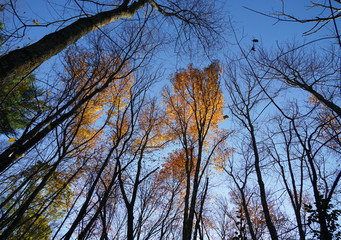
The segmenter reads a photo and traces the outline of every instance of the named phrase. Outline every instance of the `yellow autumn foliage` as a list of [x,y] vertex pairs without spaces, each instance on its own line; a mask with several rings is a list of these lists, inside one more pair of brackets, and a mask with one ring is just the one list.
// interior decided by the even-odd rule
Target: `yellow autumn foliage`
[[135,80],[128,74],[129,68],[128,64],[124,64],[122,68],[118,69],[118,65],[122,64],[118,58],[102,53],[99,59],[95,53],[84,51],[73,51],[69,50],[67,59],[68,65],[66,71],[67,79],[72,79],[72,88],[75,93],[80,95],[80,99],[85,97],[97,90],[97,89],[104,88],[100,93],[95,95],[81,107],[77,116],[74,120],[74,127],[73,131],[77,131],[76,138],[72,141],[75,145],[87,142],[87,150],[94,149],[100,140],[103,133],[100,129],[106,120],[115,121],[110,119],[115,117],[118,111],[126,106],[129,96],[129,90]]
[[172,91],[165,87],[163,94],[166,107],[166,112],[168,123],[172,129],[177,129],[181,127],[185,127],[190,135],[195,138],[197,138],[199,133],[204,134],[208,131],[213,131],[218,129],[218,123],[223,122],[223,111],[224,101],[222,92],[220,86],[220,82],[219,78],[220,74],[220,68],[218,63],[213,63],[208,67],[207,67],[202,71],[196,69],[190,64],[187,69],[176,73],[171,80],[172,86]]

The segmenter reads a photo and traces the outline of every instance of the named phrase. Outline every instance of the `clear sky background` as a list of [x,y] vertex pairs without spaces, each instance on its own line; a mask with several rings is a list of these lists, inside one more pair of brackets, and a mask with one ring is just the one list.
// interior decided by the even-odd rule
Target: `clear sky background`
[[[281,0],[260,0],[256,1],[248,0],[243,0],[239,1],[226,1],[226,8],[229,12],[233,20],[240,31],[244,31],[244,34],[251,38],[253,37],[259,39],[263,45],[274,45],[278,41],[284,41],[291,40],[295,37],[301,37],[303,33],[312,25],[310,24],[301,24],[289,22],[278,22],[275,18],[268,17],[252,11],[250,9],[266,14],[277,12],[282,10],[283,4]],[[306,5],[309,1],[286,0],[284,4],[284,10],[289,13],[301,18],[307,18],[315,15],[316,11],[307,11]]]

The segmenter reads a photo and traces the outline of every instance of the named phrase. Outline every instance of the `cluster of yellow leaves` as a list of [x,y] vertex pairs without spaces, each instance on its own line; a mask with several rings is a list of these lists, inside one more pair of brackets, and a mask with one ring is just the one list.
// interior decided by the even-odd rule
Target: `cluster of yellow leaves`
[[[133,78],[125,76],[128,71],[128,67],[126,64],[121,71],[117,71],[117,67],[120,63],[120,60],[112,56],[107,55],[103,53],[100,58],[94,61],[98,56],[93,53],[84,51],[73,51],[69,50],[67,60],[67,74],[66,81],[72,78],[73,90],[76,93],[81,93],[81,99],[87,96],[97,89],[108,84],[106,88],[98,94],[93,97],[82,106],[77,117],[74,121],[74,131],[78,131],[73,143],[78,144],[87,141],[87,150],[94,149],[100,140],[103,131],[99,131],[105,119],[113,117],[117,115],[117,111],[125,107],[129,96],[129,90],[133,82]],[[109,123],[112,123],[112,119]]]
[[213,63],[202,71],[196,69],[190,64],[187,69],[176,73],[171,80],[172,84],[173,92],[167,89],[165,89],[163,94],[166,107],[166,112],[169,123],[181,127],[186,127],[191,135],[195,137],[198,135],[198,131],[204,132],[210,129],[211,131],[218,128],[218,123],[223,122],[223,108],[224,104],[223,95],[220,86],[220,82],[219,78],[220,74],[220,68],[218,63]]

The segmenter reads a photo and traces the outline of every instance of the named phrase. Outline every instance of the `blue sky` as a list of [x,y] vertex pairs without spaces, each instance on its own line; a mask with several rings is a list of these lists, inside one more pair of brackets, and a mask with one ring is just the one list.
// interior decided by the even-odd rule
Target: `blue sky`
[[[282,6],[282,1],[278,0],[221,0],[217,3],[223,6],[223,11],[228,18],[230,16],[238,31],[244,30],[244,33],[251,37],[257,38],[261,40],[266,44],[270,44],[276,41],[288,40],[294,37],[301,37],[303,32],[310,28],[308,24],[289,23],[277,22],[276,20],[269,17],[263,16],[247,9],[245,7],[265,13],[269,13],[281,10]],[[53,15],[64,14],[57,9],[55,10],[50,7],[46,2],[46,0],[18,0],[17,3],[19,11],[25,11],[27,18],[41,22]],[[287,0],[285,1],[285,10],[289,13],[291,13],[296,16],[303,17],[315,16],[319,12],[314,9],[307,10],[306,6],[311,2],[307,0],[303,1]],[[45,33],[44,28],[39,28],[39,31],[35,32],[35,36],[31,36],[31,40],[40,38],[40,35]],[[53,7],[58,7],[58,2],[51,1],[55,6]],[[63,7],[62,1],[60,7]],[[74,1],[68,1],[72,3]]]
[[[286,22],[276,22],[274,18],[267,17],[247,9],[246,7],[266,14],[282,10],[282,2],[284,2],[284,7],[285,11],[298,17],[305,18],[315,16],[320,13],[318,9],[312,9],[308,10],[307,6],[311,3],[307,0],[302,1],[292,0],[287,0],[283,1],[279,0],[220,0],[216,2],[221,7],[222,11],[226,18],[231,18],[235,29],[240,36],[244,35],[246,40],[251,41],[254,37],[260,40],[259,44],[268,47],[276,46],[276,44],[295,39],[301,39],[303,33],[309,29],[312,25]],[[67,11],[63,12],[64,5],[64,1],[30,0],[18,0],[17,3],[19,13],[25,12],[26,19],[34,25],[33,20],[43,23],[46,20],[51,20],[51,15],[55,16],[54,19],[58,19],[58,15],[64,15]],[[37,27],[32,29],[29,35],[31,42],[37,41],[45,34],[50,31],[44,27]],[[306,40],[315,39],[322,35],[327,34],[327,31],[307,37]],[[231,30],[226,25],[226,39],[231,41]],[[71,0],[67,6],[74,7],[73,0]],[[51,1],[51,4],[46,3]]]
[[[259,39],[265,45],[272,45],[276,43],[276,41],[286,41],[302,37],[302,34],[310,28],[313,24],[304,24],[289,22],[278,22],[276,19],[259,14],[248,9],[250,9],[261,12],[265,14],[269,14],[273,12],[279,12],[282,8],[282,1],[278,0],[260,0],[256,1],[248,0],[242,0],[240,1],[226,1],[226,7],[239,29],[244,31],[249,37],[253,37]],[[285,3],[284,8],[286,12],[292,14],[297,17],[304,18],[308,18],[315,15],[319,12],[317,10],[313,9],[308,10],[307,5],[309,1],[286,0]]]

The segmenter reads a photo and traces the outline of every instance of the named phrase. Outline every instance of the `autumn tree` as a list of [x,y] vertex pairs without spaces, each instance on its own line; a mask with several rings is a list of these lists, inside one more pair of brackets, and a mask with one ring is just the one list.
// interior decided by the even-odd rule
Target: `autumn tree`
[[[218,123],[223,121],[223,106],[224,102],[219,80],[220,68],[216,61],[202,71],[195,69],[191,64],[186,70],[182,70],[176,73],[171,80],[172,88],[165,88],[163,92],[163,96],[166,107],[167,121],[169,134],[172,139],[176,140],[181,148],[182,155],[173,159],[175,165],[182,166],[181,172],[185,172],[183,176],[179,175],[178,177],[185,177],[185,186],[182,235],[182,239],[192,239],[193,225],[195,223],[195,216],[201,216],[203,210],[195,205],[200,204],[199,193],[200,187],[205,179],[206,171],[208,167],[212,163],[215,150],[227,137],[227,133],[223,131],[218,132]],[[196,228],[199,226],[195,224]]]
[[[84,239],[95,236],[111,237],[111,232],[116,231],[111,224],[116,213],[111,206],[115,206],[121,200],[125,203],[128,216],[128,237],[133,238],[134,224],[134,208],[139,186],[151,173],[142,178],[145,153],[151,150],[152,145],[156,150],[158,142],[156,138],[160,135],[154,133],[159,131],[155,110],[155,106],[152,102],[148,103],[147,98],[147,92],[152,85],[153,79],[149,79],[145,75],[132,77],[127,75],[119,78],[103,92],[103,98],[97,99],[93,102],[89,102],[89,107],[80,111],[80,118],[76,120],[84,123],[78,128],[80,135],[76,136],[75,143],[86,141],[87,150],[76,151],[75,157],[82,161],[90,156],[94,156],[93,160],[88,161],[84,174],[89,176],[86,190],[85,199],[77,211],[75,218],[71,219],[72,225],[62,238],[71,239],[77,231],[79,239]],[[105,126],[100,124],[98,129],[94,128],[101,120],[102,116],[97,119],[96,108],[100,108],[105,120]],[[135,190],[130,191],[129,174],[135,173],[136,173]],[[95,229],[98,223],[102,228]],[[89,142],[89,137],[95,142]],[[138,166],[136,172],[132,169]],[[128,199],[132,193],[132,200]]]
[[[38,135],[32,135],[32,131],[38,130],[42,134],[40,139],[34,143],[34,150],[21,157],[18,163],[2,173],[2,179],[6,179],[18,167],[34,166],[37,160],[41,159],[44,164],[48,164],[49,168],[45,171],[37,170],[37,174],[42,174],[40,179],[36,185],[31,185],[29,194],[20,204],[13,212],[9,211],[3,216],[4,230],[1,236],[6,239],[20,229],[21,223],[28,213],[35,212],[32,216],[33,222],[39,221],[39,216],[48,211],[47,205],[53,206],[57,200],[57,196],[66,192],[66,189],[71,189],[75,194],[60,224],[51,229],[54,237],[60,236],[63,231],[66,239],[72,237],[75,231],[79,231],[79,236],[85,238],[92,234],[94,224],[99,221],[103,226],[103,234],[109,231],[107,224],[109,220],[102,215],[111,207],[106,207],[107,199],[115,199],[114,189],[117,185],[118,163],[113,155],[119,156],[128,149],[124,146],[129,143],[129,139],[134,133],[131,128],[125,129],[130,124],[126,117],[122,117],[132,113],[129,109],[136,104],[133,100],[141,100],[136,96],[145,95],[153,81],[145,75],[139,80],[130,76],[135,66],[128,67],[127,58],[123,62],[112,52],[104,51],[93,51],[81,50],[75,47],[65,55],[65,71],[57,76],[65,85],[56,87],[59,91],[46,93],[50,105],[46,106],[47,111],[34,119],[29,127],[17,141],[25,139],[29,141]],[[62,169],[66,174],[64,183],[60,187],[54,183],[56,195],[46,191],[57,169]],[[13,192],[9,190],[5,200],[10,203],[17,192],[24,188],[26,184],[20,184]],[[41,195],[49,201],[36,207],[31,207],[36,203]],[[66,233],[63,228],[67,222],[71,226]],[[8,181],[3,181],[3,186],[7,188]],[[78,227],[80,223],[86,224],[82,228]],[[98,98],[98,93],[102,93],[102,98]],[[22,181],[27,184],[28,177]],[[57,121],[55,126],[50,125]],[[79,207],[80,201],[83,207]],[[89,213],[86,209],[92,209]]]

